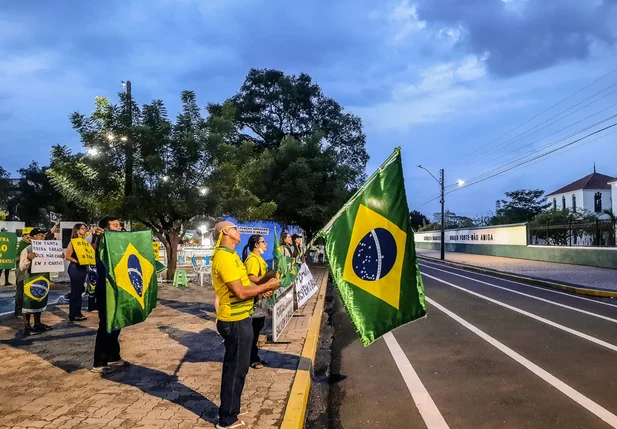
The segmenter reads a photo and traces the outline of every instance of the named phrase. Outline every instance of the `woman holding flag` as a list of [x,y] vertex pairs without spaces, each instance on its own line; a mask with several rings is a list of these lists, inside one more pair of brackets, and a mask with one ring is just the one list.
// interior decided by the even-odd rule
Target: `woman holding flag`
[[89,245],[85,239],[88,234],[88,228],[86,224],[78,223],[73,226],[71,237],[71,241],[68,243],[65,259],[69,261],[68,273],[71,284],[71,289],[69,309],[69,321],[82,321],[88,319],[81,313],[82,301],[82,295],[88,272],[88,265],[80,263],[74,244],[79,245]]
[[[246,246],[244,248],[242,254],[248,277],[251,282],[259,285],[268,274],[268,266],[262,255],[266,250],[267,244],[263,236],[259,235],[251,235]],[[259,357],[257,344],[260,333],[265,323],[265,319],[267,314],[266,302],[261,299],[272,294],[270,291],[255,298],[254,302],[252,319],[253,335],[253,339],[251,349],[251,355],[250,366],[254,369],[261,369],[266,362]],[[274,277],[274,274],[270,274],[269,277]]]

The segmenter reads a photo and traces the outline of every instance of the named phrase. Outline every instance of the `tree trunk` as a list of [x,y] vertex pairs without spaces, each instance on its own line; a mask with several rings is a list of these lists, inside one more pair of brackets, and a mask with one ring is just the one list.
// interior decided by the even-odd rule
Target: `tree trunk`
[[167,276],[167,280],[173,280],[177,268],[178,246],[180,242],[180,234],[172,230],[165,233],[165,245],[168,257]]

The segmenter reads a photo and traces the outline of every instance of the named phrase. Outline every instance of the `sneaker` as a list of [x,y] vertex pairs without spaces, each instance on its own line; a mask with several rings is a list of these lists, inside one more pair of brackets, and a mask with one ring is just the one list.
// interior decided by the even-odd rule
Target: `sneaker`
[[239,420],[234,423],[228,426],[222,426],[219,424],[215,425],[217,429],[250,429],[250,426],[241,420]]
[[112,368],[108,366],[102,366],[98,367],[94,367],[89,371],[96,374],[107,374],[111,372],[112,372]]
[[39,332],[34,330],[31,326],[30,327],[29,325],[24,328],[23,335],[26,336],[35,335],[39,333]]
[[74,322],[75,321],[83,321],[87,320],[87,317],[82,315],[74,318],[69,318],[69,320]]
[[111,367],[126,367],[130,365],[130,364],[122,359],[119,360],[114,362],[110,362],[107,364]]

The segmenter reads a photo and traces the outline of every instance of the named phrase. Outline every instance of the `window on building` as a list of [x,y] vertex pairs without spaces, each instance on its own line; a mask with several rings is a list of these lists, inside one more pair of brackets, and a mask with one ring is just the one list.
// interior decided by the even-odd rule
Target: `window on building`
[[557,209],[557,202],[556,198],[553,198],[553,210],[556,211]]
[[572,197],[572,209],[575,213],[577,208],[576,201],[576,195],[573,194]]
[[602,212],[602,194],[601,192],[597,192],[594,197],[594,208],[596,213],[598,213]]
[[566,209],[566,197],[564,196],[562,196],[562,210],[565,211]]

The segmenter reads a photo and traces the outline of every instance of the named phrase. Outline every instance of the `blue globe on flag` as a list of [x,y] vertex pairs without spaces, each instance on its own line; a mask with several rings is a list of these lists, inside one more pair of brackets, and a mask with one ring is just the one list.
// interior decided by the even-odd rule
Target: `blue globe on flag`
[[392,234],[387,230],[383,228],[375,228],[367,233],[358,244],[354,252],[352,262],[353,269],[355,273],[360,279],[368,281],[376,281],[386,276],[392,269],[396,260],[397,252],[396,242]]

